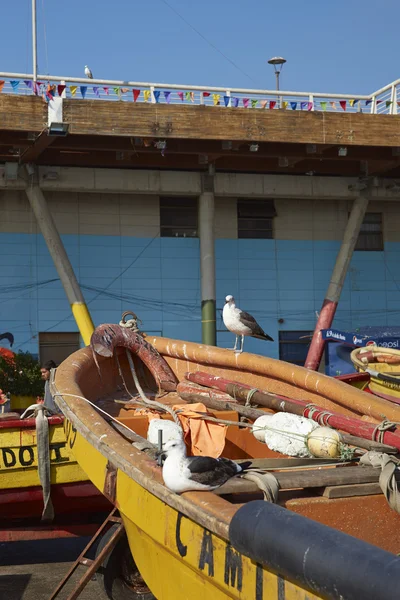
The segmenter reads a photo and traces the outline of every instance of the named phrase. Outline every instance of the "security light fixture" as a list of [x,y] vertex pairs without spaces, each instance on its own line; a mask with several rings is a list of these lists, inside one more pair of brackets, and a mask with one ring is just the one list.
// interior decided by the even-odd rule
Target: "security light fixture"
[[344,157],[347,156],[347,147],[339,147],[338,150],[338,156]]
[[164,140],[157,140],[155,143],[155,147],[160,150],[165,150],[165,149],[167,146],[167,142]]
[[257,143],[254,143],[250,144],[249,148],[251,152],[257,152],[259,149],[259,145]]
[[64,137],[68,135],[69,129],[69,123],[57,122],[51,122],[48,128],[48,134],[49,136],[53,136]]

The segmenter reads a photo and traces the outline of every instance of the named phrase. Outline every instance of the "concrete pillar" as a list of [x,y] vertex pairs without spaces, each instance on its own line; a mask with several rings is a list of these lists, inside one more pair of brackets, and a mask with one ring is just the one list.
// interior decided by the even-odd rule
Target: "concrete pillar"
[[77,324],[85,345],[89,345],[91,336],[94,330],[94,326],[79,285],[48,206],[45,198],[38,182],[36,167],[33,175],[29,175],[29,182],[26,188],[26,193],[37,222],[44,238],[71,307],[73,315]]
[[202,343],[210,345],[216,345],[216,294],[215,271],[215,250],[214,227],[214,191],[204,191],[199,197],[199,226],[200,248],[201,288],[202,332]]
[[353,205],[344,234],[343,240],[339,251],[328,288],[319,316],[305,363],[305,367],[317,371],[321,360],[325,345],[325,340],[322,339],[321,330],[326,329],[331,327],[349,266],[368,205],[368,199],[363,195],[355,199]]

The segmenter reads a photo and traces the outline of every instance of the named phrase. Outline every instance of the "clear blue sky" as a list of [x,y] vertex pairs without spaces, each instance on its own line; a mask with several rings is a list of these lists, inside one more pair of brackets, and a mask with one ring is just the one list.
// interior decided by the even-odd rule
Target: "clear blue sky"
[[[281,89],[288,90],[363,94],[371,92],[400,77],[399,40],[400,6],[399,0],[385,0],[380,3],[375,0],[289,0],[283,1],[252,0],[115,0],[37,0],[39,69],[41,73],[70,76],[83,76],[84,65],[89,64],[96,78],[217,86],[274,88],[275,83],[272,68],[265,61],[272,56],[281,55],[288,61],[282,72]],[[2,7],[2,33],[0,37],[0,71],[31,73],[31,0],[6,0]],[[240,71],[201,38],[166,5],[166,1],[225,55],[238,66]]]

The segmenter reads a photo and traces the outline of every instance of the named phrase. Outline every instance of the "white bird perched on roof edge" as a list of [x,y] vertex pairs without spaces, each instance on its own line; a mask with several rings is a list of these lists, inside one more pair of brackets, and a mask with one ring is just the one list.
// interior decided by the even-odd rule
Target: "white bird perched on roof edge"
[[187,457],[185,444],[183,440],[170,440],[165,444],[164,449],[161,454],[167,457],[164,463],[162,472],[165,485],[172,491],[176,493],[182,493],[188,491],[207,491],[215,489],[223,484],[232,477],[245,470],[251,463],[251,461],[245,462],[240,465],[226,458],[216,458],[201,456]]
[[88,66],[89,65],[85,65],[85,71],[84,69],[85,74],[88,78],[93,79],[93,76],[91,70]]
[[[225,304],[223,310],[223,321],[227,329],[236,335],[235,343],[233,351],[241,353],[243,351],[244,341],[244,337],[247,336],[269,341],[274,341],[273,338],[266,334],[257,322],[252,315],[240,309],[236,306],[234,297],[232,295],[228,295],[225,300]],[[240,350],[237,350],[238,338],[241,335],[241,346]]]

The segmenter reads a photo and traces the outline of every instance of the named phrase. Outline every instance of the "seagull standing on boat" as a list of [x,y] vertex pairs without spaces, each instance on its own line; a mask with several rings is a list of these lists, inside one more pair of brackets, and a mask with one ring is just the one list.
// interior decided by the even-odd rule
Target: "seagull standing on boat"
[[[256,321],[252,315],[236,307],[235,300],[232,295],[228,295],[225,300],[225,304],[223,310],[223,321],[227,329],[236,335],[235,343],[233,351],[240,353],[243,352],[244,341],[244,337],[247,336],[269,341],[274,341],[273,338],[266,334]],[[241,336],[241,346],[240,350],[237,350],[238,340],[239,336]]]
[[176,493],[180,493],[188,491],[206,491],[213,490],[222,485],[230,478],[240,473],[250,465],[251,461],[243,463],[240,465],[226,458],[216,458],[201,456],[187,457],[185,444],[183,440],[171,440],[166,443],[162,454],[167,457],[164,463],[162,472],[165,485],[172,491]]
[[93,79],[93,76],[91,70],[88,66],[89,65],[85,65],[85,71],[84,69],[85,74],[89,79]]

